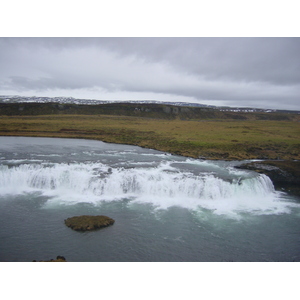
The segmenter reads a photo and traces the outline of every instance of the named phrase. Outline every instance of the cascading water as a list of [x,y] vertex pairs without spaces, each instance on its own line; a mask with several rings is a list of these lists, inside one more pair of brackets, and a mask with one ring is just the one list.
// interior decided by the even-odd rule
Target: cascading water
[[[158,151],[131,146],[118,145],[86,140],[13,137],[0,137],[0,261],[27,261],[47,259],[62,255],[69,261],[294,261],[299,261],[299,223],[300,209],[299,200],[285,193],[276,191],[269,177],[254,172],[233,168],[243,162],[205,161],[167,154]],[[65,218],[84,214],[111,216],[116,221],[114,225],[99,231],[80,234],[63,225]]]
[[88,202],[95,203],[99,201],[108,201],[129,198],[133,201],[152,203],[155,207],[166,208],[173,206],[180,206],[186,208],[194,209],[201,207],[212,209],[218,212],[222,211],[226,208],[230,210],[237,210],[241,209],[252,210],[278,209],[274,187],[270,179],[266,175],[250,176],[237,176],[230,179],[222,178],[210,173],[202,173],[196,174],[173,167],[171,163],[163,161],[155,167],[126,168],[122,167],[114,168],[101,163],[78,163],[68,164],[62,163],[51,164],[47,163],[37,164],[23,164],[14,166],[2,165],[0,169],[0,193],[10,193],[14,194],[37,191],[64,202]]

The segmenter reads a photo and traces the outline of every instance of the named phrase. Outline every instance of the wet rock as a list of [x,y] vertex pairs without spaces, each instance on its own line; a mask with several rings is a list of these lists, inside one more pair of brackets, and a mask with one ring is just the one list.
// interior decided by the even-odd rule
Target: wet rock
[[253,170],[259,173],[262,173],[268,176],[272,181],[274,185],[277,190],[282,190],[294,195],[300,196],[300,161],[275,161],[265,160],[267,161],[253,162],[238,166],[236,168],[244,169]]
[[66,261],[65,257],[61,256],[57,256],[56,260],[59,261]]
[[[39,262],[66,262],[66,261],[65,257],[61,256],[57,256],[57,257],[56,259],[44,260],[40,260]],[[36,260],[33,260],[33,262],[37,262]]]
[[80,216],[76,216],[69,218],[64,221],[66,226],[67,226],[76,231],[90,231],[95,230],[112,225],[114,224],[115,220],[106,216],[101,216],[103,215],[95,216],[84,215]]

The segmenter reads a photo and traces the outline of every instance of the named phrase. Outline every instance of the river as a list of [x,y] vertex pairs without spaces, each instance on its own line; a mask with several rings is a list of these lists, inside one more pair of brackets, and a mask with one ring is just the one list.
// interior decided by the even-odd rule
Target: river
[[[182,261],[186,262],[265,261],[300,261],[300,202],[298,198],[275,190],[271,181],[267,176],[246,170],[237,169],[233,167],[246,161],[210,161],[193,159],[129,145],[111,144],[93,140],[19,137],[0,137],[0,261],[18,262],[22,261],[45,260],[61,255],[71,262],[115,262]],[[82,214],[106,215],[116,220],[114,225],[94,232],[76,232],[65,226],[64,220],[69,217]]]

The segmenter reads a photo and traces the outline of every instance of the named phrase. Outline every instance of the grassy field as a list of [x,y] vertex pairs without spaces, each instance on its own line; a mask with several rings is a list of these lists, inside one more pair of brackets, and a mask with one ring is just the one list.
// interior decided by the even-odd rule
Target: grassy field
[[296,121],[246,120],[178,120],[155,119],[127,116],[99,115],[45,115],[41,116],[0,116],[0,135],[15,136],[34,136],[79,138],[94,139],[109,142],[136,145],[191,157],[202,157],[208,159],[220,159],[233,160],[261,158],[266,159],[300,159],[300,123]]

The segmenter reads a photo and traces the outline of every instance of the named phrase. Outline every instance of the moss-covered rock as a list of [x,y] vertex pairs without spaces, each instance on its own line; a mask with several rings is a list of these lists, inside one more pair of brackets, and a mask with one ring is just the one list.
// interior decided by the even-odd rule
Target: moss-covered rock
[[76,216],[69,218],[65,220],[65,225],[76,231],[90,231],[95,230],[112,225],[114,224],[115,220],[106,216],[99,215],[97,216],[84,215],[80,216]]

